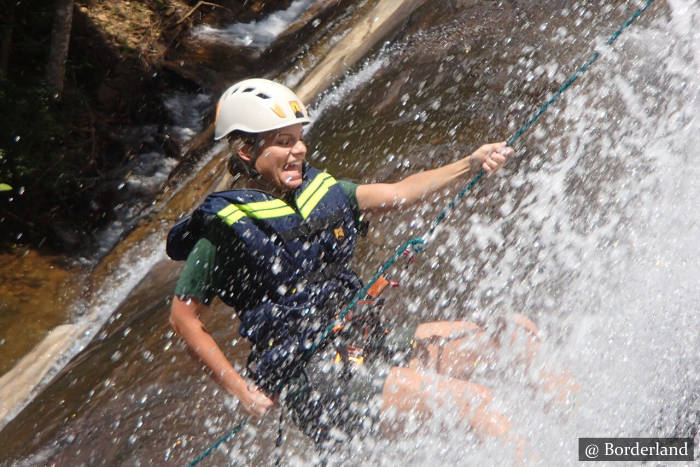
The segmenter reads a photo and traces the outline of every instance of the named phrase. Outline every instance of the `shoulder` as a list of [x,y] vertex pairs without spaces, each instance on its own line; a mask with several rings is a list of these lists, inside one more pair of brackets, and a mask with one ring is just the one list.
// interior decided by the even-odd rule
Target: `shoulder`
[[179,278],[175,290],[175,295],[182,298],[186,297],[196,299],[205,304],[209,304],[213,297],[212,286],[216,260],[216,246],[209,240],[205,238],[200,238],[190,252]]
[[187,263],[204,264],[211,264],[216,255],[217,247],[211,240],[205,237],[200,237],[197,241],[187,258]]
[[355,183],[345,180],[338,180],[337,183],[338,187],[343,191],[349,202],[354,214],[355,219],[361,219],[361,214],[357,198],[357,189],[359,185]]
[[224,203],[228,204],[233,203],[243,203],[257,201],[264,199],[272,198],[274,196],[264,191],[250,188],[245,188],[241,189],[237,189],[210,193],[200,207],[202,207],[212,203]]
[[337,184],[343,191],[353,204],[357,204],[356,191],[359,185],[355,183],[346,180],[337,180]]

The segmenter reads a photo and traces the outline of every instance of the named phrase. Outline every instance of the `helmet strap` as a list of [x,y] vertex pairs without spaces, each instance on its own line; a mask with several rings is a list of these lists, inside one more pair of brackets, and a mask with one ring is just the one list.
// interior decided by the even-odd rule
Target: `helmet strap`
[[255,156],[251,158],[250,162],[243,161],[237,153],[232,154],[228,163],[228,170],[237,180],[242,175],[248,179],[248,183],[253,182],[265,190],[271,192],[275,191],[275,187],[265,180],[255,168],[255,162],[260,155],[256,150]]
[[[262,149],[265,144],[265,138],[268,133],[257,133],[259,134],[236,135],[230,140],[233,151],[228,163],[229,172],[233,175],[245,175],[249,181],[258,185],[264,190],[273,193],[279,191],[276,187],[263,178],[255,168],[256,161],[262,156]],[[250,160],[246,161],[240,156],[239,151],[241,148],[240,144],[248,146],[250,150],[245,152]]]

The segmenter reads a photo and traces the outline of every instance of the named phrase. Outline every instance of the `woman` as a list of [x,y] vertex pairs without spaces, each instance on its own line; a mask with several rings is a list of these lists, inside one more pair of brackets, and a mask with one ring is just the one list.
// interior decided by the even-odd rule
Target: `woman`
[[[514,152],[503,143],[487,144],[457,162],[410,176],[399,182],[357,185],[336,179],[307,165],[302,126],[310,121],[302,101],[288,88],[268,80],[250,79],[233,85],[221,97],[217,109],[215,140],[228,138],[233,152],[229,167],[250,177],[245,189],[212,194],[193,214],[171,231],[167,248],[172,258],[188,259],[175,291],[169,322],[225,389],[239,400],[242,407],[254,417],[262,417],[278,400],[290,410],[297,425],[317,442],[324,442],[339,430],[353,436],[384,411],[431,413],[436,405],[456,404],[461,418],[481,433],[508,437],[508,421],[486,407],[492,396],[486,387],[450,376],[468,376],[467,366],[472,367],[479,350],[468,335],[483,336],[483,331],[471,322],[427,322],[411,330],[404,342],[414,341],[411,349],[399,344],[401,332],[385,332],[356,312],[356,322],[322,340],[318,338],[363,286],[348,264],[361,228],[360,215],[389,212],[420,201],[433,192],[462,184],[481,169],[491,174],[500,168]],[[235,308],[240,319],[240,334],[251,341],[252,348],[246,377],[234,369],[199,319],[215,295]],[[532,322],[515,320],[515,327],[534,340],[535,333],[527,330]],[[503,339],[480,339],[488,345],[500,345]]]

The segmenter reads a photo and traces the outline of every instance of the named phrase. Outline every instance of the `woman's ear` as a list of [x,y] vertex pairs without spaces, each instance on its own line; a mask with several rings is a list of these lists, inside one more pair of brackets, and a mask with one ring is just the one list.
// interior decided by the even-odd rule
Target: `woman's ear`
[[239,147],[237,151],[238,157],[242,160],[247,164],[251,163],[253,159],[253,153],[254,149],[251,144],[247,143],[242,143]]

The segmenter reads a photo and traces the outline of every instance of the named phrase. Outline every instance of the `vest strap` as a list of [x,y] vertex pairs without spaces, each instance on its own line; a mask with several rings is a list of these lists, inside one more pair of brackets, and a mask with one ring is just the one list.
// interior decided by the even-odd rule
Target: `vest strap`
[[297,199],[297,205],[302,216],[305,220],[309,216],[311,212],[325,195],[331,186],[335,185],[337,182],[330,174],[323,172],[318,174],[306,188],[302,192]]
[[325,218],[313,220],[305,220],[297,226],[285,231],[280,234],[281,238],[285,241],[294,240],[306,236],[310,236],[316,232],[340,225],[344,221],[343,213],[339,212],[336,212]]

